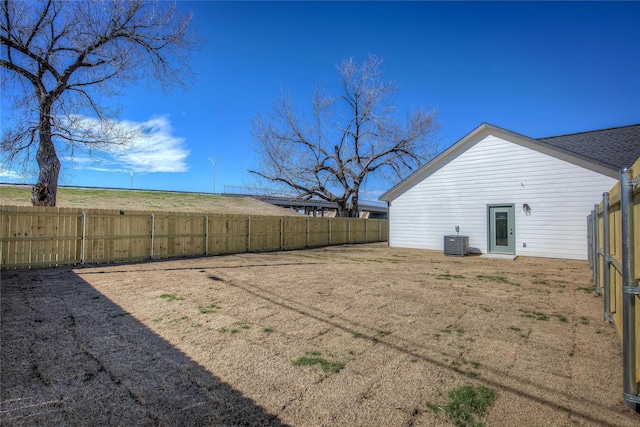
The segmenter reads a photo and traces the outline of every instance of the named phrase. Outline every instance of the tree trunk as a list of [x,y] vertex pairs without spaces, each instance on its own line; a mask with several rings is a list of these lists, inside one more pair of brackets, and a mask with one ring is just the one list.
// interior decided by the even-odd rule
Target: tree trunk
[[336,217],[347,217],[349,216],[349,212],[347,206],[347,202],[344,200],[338,200],[337,203],[337,210]]
[[351,198],[351,200],[349,212],[349,217],[358,217],[359,203],[358,190],[357,186]]
[[49,118],[51,108],[47,106],[41,106],[40,113],[39,146],[36,157],[39,167],[39,177],[37,183],[32,189],[32,196],[31,201],[33,206],[42,206],[55,207],[59,174],[61,165],[56,152],[54,144],[52,140],[51,126]]

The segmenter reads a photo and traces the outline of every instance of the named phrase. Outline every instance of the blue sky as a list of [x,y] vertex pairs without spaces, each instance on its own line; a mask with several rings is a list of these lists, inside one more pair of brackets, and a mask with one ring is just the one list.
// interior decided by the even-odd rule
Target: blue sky
[[[110,101],[122,106],[120,120],[147,124],[153,131],[148,139],[137,141],[133,149],[117,155],[76,153],[74,161],[64,158],[60,185],[131,187],[130,169],[134,171],[134,188],[209,192],[213,191],[213,166],[207,158],[219,158],[216,169],[216,192],[233,191],[230,186],[252,186],[255,178],[246,169],[256,168],[257,159],[251,148],[250,120],[255,113],[267,113],[282,91],[291,95],[297,108],[306,109],[316,84],[321,83],[327,92],[338,94],[336,65],[350,56],[361,62],[371,53],[384,58],[385,79],[394,81],[400,90],[393,100],[401,115],[420,106],[436,108],[441,125],[440,140],[442,150],[454,143],[484,121],[535,138],[640,123],[640,2],[255,2],[179,1],[180,8],[194,11],[194,24],[209,42],[193,56],[192,65],[198,78],[188,91],[175,90],[167,95],[161,90],[149,91],[144,84],[124,88],[125,95]],[[375,199],[394,183],[370,182],[361,198]],[[34,182],[35,178],[4,175],[0,177],[3,182]]]

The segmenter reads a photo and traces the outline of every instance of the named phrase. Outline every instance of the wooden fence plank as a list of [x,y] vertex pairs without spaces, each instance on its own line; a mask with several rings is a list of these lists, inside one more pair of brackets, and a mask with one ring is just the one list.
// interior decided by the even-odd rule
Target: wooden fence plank
[[16,236],[14,234],[17,207],[9,206],[2,206],[3,213],[0,219],[2,237],[7,236],[7,239],[3,239],[0,243],[0,258],[2,265],[7,265],[15,262],[15,241],[9,239]]
[[313,247],[328,246],[329,244],[329,237],[328,233],[329,229],[329,222],[320,218],[309,218],[309,246]]

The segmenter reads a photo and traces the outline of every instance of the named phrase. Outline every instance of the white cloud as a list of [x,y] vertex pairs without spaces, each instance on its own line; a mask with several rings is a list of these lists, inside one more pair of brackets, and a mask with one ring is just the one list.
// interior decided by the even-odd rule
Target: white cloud
[[28,178],[25,174],[17,172],[12,170],[8,170],[1,167],[0,168],[0,178],[8,180],[13,182],[14,181],[24,181]]
[[[90,156],[74,154],[73,161],[75,169],[84,169],[117,172],[132,170],[136,173],[169,172],[185,172],[189,169],[186,159],[191,151],[186,148],[185,139],[174,135],[169,119],[164,116],[152,118],[144,122],[121,121],[115,125],[121,133],[133,135],[124,148],[120,147],[95,147]],[[88,127],[93,120],[87,118],[86,122]]]

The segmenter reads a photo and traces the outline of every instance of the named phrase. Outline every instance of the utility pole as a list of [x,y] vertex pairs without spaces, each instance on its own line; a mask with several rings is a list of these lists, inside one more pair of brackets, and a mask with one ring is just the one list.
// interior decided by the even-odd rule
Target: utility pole
[[217,163],[222,156],[223,155],[219,155],[216,159],[215,162],[212,158],[208,158],[208,160],[210,160],[212,164],[214,169],[213,176],[213,192],[215,195],[216,191],[216,167]]

